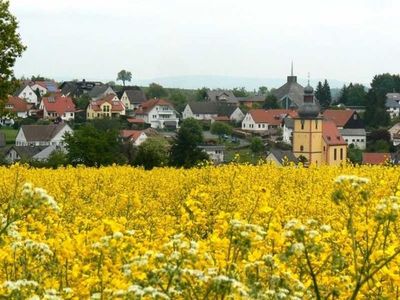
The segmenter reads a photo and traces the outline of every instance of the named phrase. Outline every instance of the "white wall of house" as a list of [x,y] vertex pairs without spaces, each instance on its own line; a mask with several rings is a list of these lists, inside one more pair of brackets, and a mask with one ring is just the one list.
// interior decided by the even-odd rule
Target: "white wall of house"
[[168,106],[161,105],[157,105],[146,114],[140,114],[136,116],[139,118],[143,118],[146,123],[150,124],[152,128],[161,128],[161,129],[165,127],[164,122],[166,121],[171,122],[175,122],[176,124],[176,128],[178,128],[179,120],[176,111],[172,108]]
[[16,139],[16,146],[50,146],[48,145],[62,146],[64,143],[64,134],[68,132],[69,133],[73,133],[73,130],[67,125],[65,125],[57,134],[57,135],[53,137],[50,141],[32,141],[28,142],[24,134],[22,127],[19,130]]
[[392,119],[400,116],[400,108],[394,108],[390,107],[392,108],[387,108],[387,111]]
[[36,94],[32,89],[31,87],[27,85],[20,93],[21,94],[17,95],[19,97],[23,99],[29,103],[36,105],[38,104],[38,98]]
[[12,163],[21,159],[21,157],[20,157],[15,149],[11,148],[6,155],[6,157],[5,158],[8,163]]
[[35,84],[31,86],[32,90],[35,91],[38,89],[41,96],[43,96],[47,93],[47,89],[44,87],[38,84]]
[[343,140],[344,139],[348,145],[352,144],[357,148],[361,150],[365,150],[366,148],[366,136],[347,135],[343,135],[342,133]]
[[283,136],[283,142],[284,142],[291,145],[292,143],[293,129],[291,128],[289,128],[284,125],[283,128],[282,134]]
[[237,122],[241,122],[245,117],[244,113],[242,112],[240,108],[236,108],[234,112],[231,114],[230,119],[231,120]]
[[218,116],[218,114],[194,114],[191,109],[189,105],[188,103],[182,113],[182,118],[184,119],[193,118],[197,120],[212,120],[213,118]]
[[251,115],[252,114],[247,113],[245,117],[242,122],[242,128],[243,130],[254,131],[267,131],[268,129],[268,123],[256,123],[253,119]]
[[134,143],[135,146],[140,146],[143,142],[147,140],[148,137],[147,136],[144,132],[142,132],[139,137],[138,137]]
[[126,92],[124,92],[121,98],[121,101],[124,105],[127,110],[133,110],[134,108],[135,107],[131,104],[127,95]]

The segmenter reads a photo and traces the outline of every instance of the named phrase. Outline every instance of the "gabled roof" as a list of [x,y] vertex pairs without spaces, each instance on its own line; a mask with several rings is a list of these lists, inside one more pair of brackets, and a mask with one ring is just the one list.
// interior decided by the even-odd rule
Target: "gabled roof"
[[6,110],[8,110],[7,106],[12,106],[12,107],[11,111],[16,113],[21,112],[25,112],[29,110],[29,108],[33,105],[28,104],[27,102],[20,98],[15,96],[9,96],[6,105]]
[[129,118],[127,119],[128,123],[135,124],[143,124],[146,122],[143,119],[139,118]]
[[55,137],[64,127],[69,125],[63,123],[59,123],[61,124],[41,125],[22,125],[21,128],[27,141],[28,142],[45,141],[49,141]]
[[227,98],[226,102],[229,103],[238,103],[238,101],[236,97],[233,93],[232,91],[226,90],[209,90],[211,91],[207,91],[207,96],[209,100],[215,102],[220,101],[222,101],[218,99],[221,97],[225,97]]
[[363,164],[369,164],[374,165],[379,164],[383,164],[387,161],[391,159],[391,154],[389,153],[363,153]]
[[399,102],[400,100],[400,93],[387,93],[386,96],[387,99],[393,100]]
[[336,124],[332,121],[324,120],[323,123],[323,133],[322,131],[323,138],[326,144],[333,146],[336,145],[348,145],[345,141],[337,128]]
[[294,110],[278,109],[265,110],[263,109],[253,109],[248,112],[251,116],[255,123],[265,123],[271,125],[280,125],[283,119],[288,115],[293,117],[297,115],[297,112],[293,111]]
[[340,132],[342,136],[366,136],[366,130],[363,128],[346,128],[344,129],[340,129]]
[[30,86],[26,84],[27,85],[22,85],[15,91],[13,95],[15,96],[19,96],[22,92],[27,86],[33,91],[30,87]]
[[272,149],[271,148],[270,154],[272,154],[276,159],[278,161],[281,163],[282,163],[285,161],[289,162],[298,163],[298,159],[295,156],[292,151],[288,150]]
[[18,146],[12,145],[7,151],[8,154],[13,148],[16,151],[21,158],[22,159],[30,159],[34,157],[36,155],[41,152],[49,146]]
[[344,110],[336,110],[328,109],[323,112],[323,116],[325,119],[333,121],[336,125],[338,127],[344,127],[349,120],[350,120],[354,113],[356,113],[355,110],[348,109]]
[[59,95],[55,96],[45,97],[42,100],[43,105],[47,112],[55,112],[60,116],[67,112],[75,112],[76,110],[75,104],[74,104],[73,100],[69,97],[63,97]]
[[265,102],[266,98],[266,96],[264,95],[252,95],[254,96],[242,97],[237,97],[238,101],[241,102]]
[[134,141],[135,141],[139,138],[142,133],[144,133],[143,131],[135,130],[123,130],[120,132],[120,136],[124,139],[130,139]]
[[273,95],[279,100],[283,99],[288,98],[298,107],[304,103],[304,87],[298,83],[297,82],[297,77],[295,76],[288,76],[288,79],[286,83],[282,86],[274,91],[273,90]]
[[144,102],[148,100],[147,99],[145,93],[141,90],[133,89],[129,89],[131,90],[125,90],[125,92],[131,104],[139,104]]
[[125,108],[122,102],[118,100],[119,101],[114,101],[113,99],[117,98],[117,96],[113,94],[110,94],[100,99],[95,101],[91,101],[90,104],[89,104],[94,111],[101,111],[101,105],[105,104],[103,103],[108,103],[112,106],[111,111],[123,111]]
[[173,108],[173,105],[171,103],[164,99],[150,99],[152,100],[148,100],[142,103],[136,113],[139,114],[146,114],[152,110],[152,109],[158,105],[164,106],[168,106],[172,108]]
[[396,100],[388,98],[385,103],[386,108],[393,108],[395,109],[400,108],[400,106],[399,102],[396,101]]
[[97,86],[94,86],[88,94],[90,98],[96,98],[104,94],[110,86],[108,85],[101,85]]
[[237,108],[237,106],[230,104],[226,103],[212,102],[192,102],[188,104],[193,114],[215,114],[219,116],[226,116],[230,117],[232,114]]
[[34,81],[30,84],[31,86],[35,84],[39,85],[46,89],[47,89],[48,92],[57,92],[58,90],[58,86],[56,82],[47,80],[48,81]]

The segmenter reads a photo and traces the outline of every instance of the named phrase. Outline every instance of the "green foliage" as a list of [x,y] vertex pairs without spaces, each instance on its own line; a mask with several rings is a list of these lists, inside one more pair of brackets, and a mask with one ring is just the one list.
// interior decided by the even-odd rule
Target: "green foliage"
[[114,129],[98,129],[92,124],[87,124],[89,125],[82,126],[80,130],[76,130],[73,134],[66,134],[65,139],[66,147],[68,150],[68,162],[74,165],[79,164],[83,164],[87,166],[93,166],[110,165],[114,163],[121,163],[125,161],[120,151],[121,147],[121,143],[118,138],[118,131]]
[[249,94],[244,87],[239,87],[241,88],[234,88],[232,91],[235,97],[245,97],[249,96]]
[[354,147],[354,145],[350,145],[348,149],[347,155],[348,153],[348,159],[354,164],[361,164],[362,162],[362,150],[359,149]]
[[229,124],[222,122],[214,122],[211,126],[211,133],[221,136],[224,135],[231,135],[233,130],[231,126]]
[[189,168],[195,165],[204,160],[208,160],[208,155],[197,147],[203,142],[203,135],[201,126],[199,122],[192,118],[184,120],[178,132],[178,134],[172,146],[171,151],[170,161],[173,166]]
[[390,117],[385,107],[386,97],[384,94],[376,92],[373,88],[368,92],[367,97],[366,110],[364,114],[364,120],[367,127],[372,128],[376,128],[388,126],[390,123]]
[[90,96],[87,94],[82,94],[79,98],[75,100],[75,102],[76,108],[82,110],[86,110],[86,109],[89,104],[91,100]]
[[[17,32],[18,27],[18,23],[15,17],[9,12],[9,1],[5,0],[0,0],[0,35],[1,39],[0,44],[0,100],[4,100],[15,86],[15,79],[13,69],[16,59],[21,56],[26,47],[21,42],[20,36]],[[0,115],[4,107],[4,102],[2,101],[2,105],[0,105]]]
[[250,148],[253,153],[257,154],[262,153],[265,149],[264,143],[263,143],[262,139],[258,137],[255,137],[251,139]]
[[315,94],[316,98],[318,99],[321,106],[324,107],[329,107],[331,103],[332,100],[331,91],[328,81],[325,79],[323,84],[320,82],[318,82],[318,83]]
[[169,98],[170,102],[174,105],[175,109],[180,113],[183,112],[183,111],[185,107],[188,102],[186,95],[179,91],[175,91],[173,92],[172,92]]
[[149,99],[156,98],[168,97],[168,93],[166,89],[162,86],[156,83],[151,83],[149,86],[146,94]]
[[261,95],[268,95],[269,91],[267,87],[265,86],[260,86],[258,89],[258,94]]
[[278,100],[276,96],[272,94],[269,94],[266,98],[265,103],[264,101],[263,108],[266,109],[278,109],[279,107]]
[[202,88],[197,90],[196,93],[196,101],[205,101],[206,97],[207,97],[207,93],[209,90],[208,88],[204,87]]
[[138,151],[136,157],[134,161],[134,165],[143,166],[147,170],[151,169],[155,167],[160,167],[168,164],[169,155],[168,157],[169,146],[168,142],[162,138],[149,138],[138,147]]
[[1,128],[0,131],[2,133],[4,133],[6,141],[6,144],[13,144],[15,143],[16,135],[17,137],[18,130],[11,128],[3,127],[5,128]]
[[66,166],[68,163],[68,158],[67,154],[60,150],[54,150],[49,156],[46,163],[46,166],[52,168],[57,168],[61,166]]
[[367,146],[367,151],[372,152],[379,152],[384,153],[391,152],[392,148],[391,139],[390,133],[387,130],[383,129],[378,129],[373,131],[368,135],[367,140],[368,141]]
[[388,73],[383,73],[385,74],[376,75],[373,79],[371,84],[371,88],[376,92],[378,96],[386,96],[387,93],[390,93],[395,91],[400,92],[400,75],[392,75]]
[[117,74],[117,79],[115,80],[120,81],[124,82],[123,83],[123,86],[125,86],[125,82],[128,81],[126,82],[131,82],[132,78],[132,73],[130,71],[122,70]]
[[339,102],[345,105],[350,106],[365,106],[366,104],[367,94],[365,86],[361,84],[356,84],[350,83],[348,86],[344,85],[340,93]]

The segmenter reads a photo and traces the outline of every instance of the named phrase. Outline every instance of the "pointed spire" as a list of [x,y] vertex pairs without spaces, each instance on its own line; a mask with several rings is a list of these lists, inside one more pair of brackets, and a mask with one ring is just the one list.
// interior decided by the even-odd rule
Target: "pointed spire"
[[310,86],[310,72],[308,72],[308,86]]
[[292,59],[291,66],[291,76],[294,76],[293,67],[293,61]]

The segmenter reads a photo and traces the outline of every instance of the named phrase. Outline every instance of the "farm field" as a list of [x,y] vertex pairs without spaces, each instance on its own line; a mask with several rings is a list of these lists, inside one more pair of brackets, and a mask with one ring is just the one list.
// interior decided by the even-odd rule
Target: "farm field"
[[7,299],[363,299],[398,299],[400,282],[400,229],[399,225],[400,167],[316,167],[304,168],[291,166],[282,168],[266,164],[257,166],[231,164],[219,167],[207,167],[184,170],[168,168],[149,171],[127,167],[84,168],[34,169],[19,165],[0,168],[0,199],[2,223],[0,229],[0,294]]

